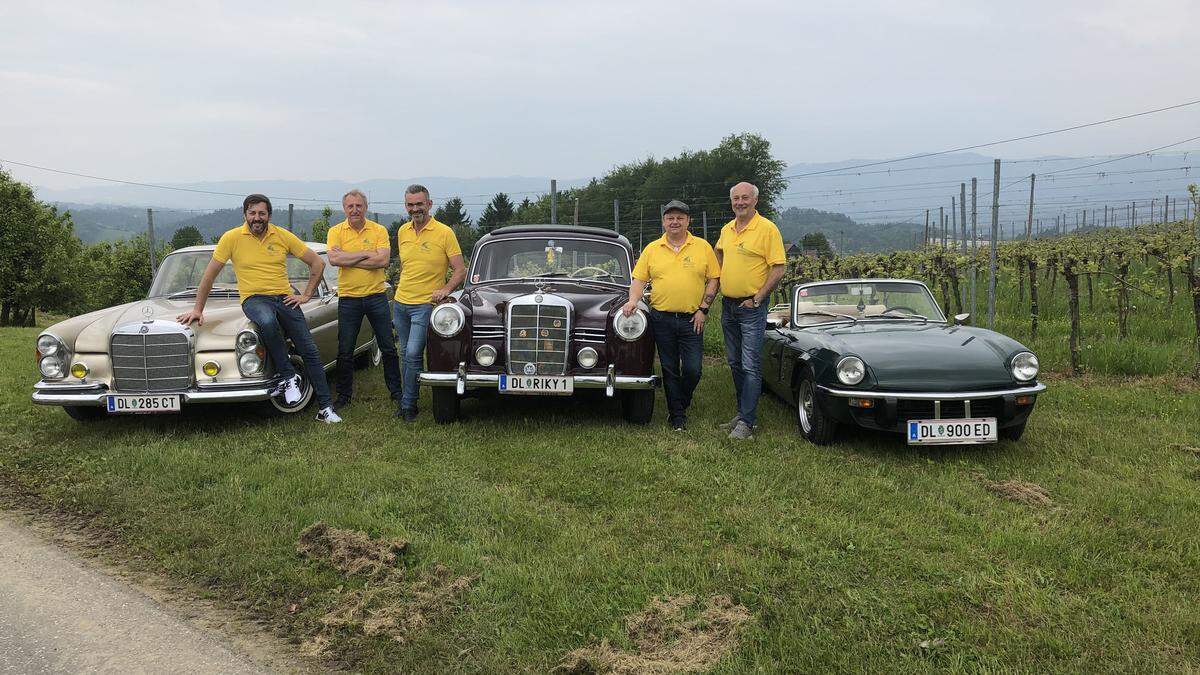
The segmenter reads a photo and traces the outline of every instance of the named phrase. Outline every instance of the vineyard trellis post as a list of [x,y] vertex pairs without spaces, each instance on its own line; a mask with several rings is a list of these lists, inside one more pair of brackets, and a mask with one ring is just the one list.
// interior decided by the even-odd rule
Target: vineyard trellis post
[[287,228],[289,232],[293,231],[294,213],[294,203],[288,203],[288,215]]
[[928,250],[929,244],[929,228],[930,210],[926,208],[925,213],[924,240],[922,246],[922,250]]
[[149,251],[149,258],[151,278],[154,277],[157,268],[156,261],[155,240],[153,224],[153,209],[147,208],[147,228]]
[[[613,199],[613,227],[614,231],[619,233],[620,212],[619,199]],[[705,229],[705,238],[707,241],[707,232]]]
[[957,211],[956,198],[952,195],[950,211],[951,219],[950,218],[951,231],[950,240],[953,244],[950,249],[952,254],[957,248],[957,233],[958,229],[957,222]]
[[1029,241],[1032,237],[1033,214],[1034,206],[1034,187],[1037,174],[1031,173],[1030,180],[1030,193],[1026,231],[1026,240]]
[[993,195],[992,200],[991,228],[989,264],[988,299],[988,319],[987,328],[994,329],[995,323],[995,298],[997,267],[997,242],[999,223],[999,196],[1001,165],[1001,159],[994,159]]
[[960,192],[959,201],[961,229],[961,238],[962,242],[961,251],[964,256],[968,255],[966,208],[966,183],[960,183]]
[[702,215],[702,220],[703,234],[706,241],[708,241],[708,233],[707,212],[703,210]]
[[972,250],[970,293],[970,303],[972,316],[976,315],[977,302],[976,289],[978,266],[977,258],[978,254],[977,213],[977,178],[973,177],[971,180],[971,228]]

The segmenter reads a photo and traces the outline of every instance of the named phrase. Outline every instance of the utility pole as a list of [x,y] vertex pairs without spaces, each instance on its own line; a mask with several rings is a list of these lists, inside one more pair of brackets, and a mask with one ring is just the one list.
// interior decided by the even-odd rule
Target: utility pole
[[614,231],[619,233],[619,200],[614,198],[613,203],[613,227]]
[[1030,180],[1030,193],[1026,231],[1026,241],[1030,240],[1032,237],[1033,213],[1034,207],[1034,187],[1037,174],[1031,173]]
[[156,257],[156,252],[152,209],[147,208],[147,226],[149,250],[149,257],[151,276],[152,280],[157,270]]
[[557,201],[558,197],[556,181],[555,179],[551,179],[550,187],[551,195],[551,224],[557,224]]
[[999,209],[999,195],[1001,168],[1001,159],[994,159],[994,166],[993,195],[992,201],[991,234],[989,261],[990,270],[988,292],[988,329],[994,329],[995,315],[995,303],[997,252],[997,240],[999,223],[998,219]]
[[293,231],[294,204],[289,202],[288,207],[288,215],[287,228],[289,232]]
[[708,235],[707,212],[703,210],[702,215],[703,238],[708,242]]
[[579,198],[576,198],[575,203],[574,213],[573,220],[573,225],[578,227],[579,221]]

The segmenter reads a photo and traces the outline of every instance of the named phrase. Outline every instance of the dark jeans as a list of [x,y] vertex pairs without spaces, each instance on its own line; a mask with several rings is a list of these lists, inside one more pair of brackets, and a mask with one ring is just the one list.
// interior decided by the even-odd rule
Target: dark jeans
[[722,307],[722,324],[727,360],[731,369],[737,398],[738,416],[752,428],[756,422],[756,409],[762,386],[761,354],[765,335],[767,307],[765,303],[757,308],[744,308],[724,297]]
[[418,397],[418,377],[424,366],[424,351],[433,304],[406,304],[395,302],[392,306],[392,320],[396,330],[399,348],[399,358],[401,363],[403,390],[400,407],[404,409],[415,409]]
[[383,292],[363,297],[339,297],[338,314],[338,353],[336,371],[336,385],[339,398],[351,399],[353,393],[354,351],[364,316],[368,320],[374,332],[382,357],[384,380],[393,400],[399,402],[402,392],[401,375],[387,294]]
[[297,374],[289,358],[285,337],[290,339],[304,362],[307,370],[309,383],[313,386],[319,407],[323,408],[331,405],[330,391],[321,359],[302,311],[299,307],[290,307],[284,304],[282,295],[252,295],[241,304],[244,314],[256,325],[259,336],[277,373],[287,379]]
[[686,421],[686,412],[691,403],[693,394],[701,378],[703,344],[702,333],[695,333],[690,314],[663,312],[651,309],[650,324],[660,360],[669,421],[673,423]]

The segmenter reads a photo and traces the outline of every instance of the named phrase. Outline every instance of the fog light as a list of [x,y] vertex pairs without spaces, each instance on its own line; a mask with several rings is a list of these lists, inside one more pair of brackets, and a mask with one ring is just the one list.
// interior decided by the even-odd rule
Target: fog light
[[72,365],[70,371],[72,376],[79,379],[83,379],[88,374],[89,370],[85,364],[76,362]]
[[1015,401],[1017,405],[1029,405],[1033,403],[1034,397],[1030,395],[1021,395],[1017,397]]
[[874,408],[874,403],[873,399],[865,399],[853,398],[849,400],[849,405],[853,407],[866,408]]
[[215,377],[220,371],[220,365],[213,361],[207,361],[202,366],[202,372],[209,377]]
[[477,363],[481,366],[487,367],[493,365],[496,359],[496,351],[494,347],[485,344],[477,348],[475,352],[475,358]]
[[583,347],[577,354],[577,361],[580,366],[584,368],[592,368],[598,363],[598,355],[595,349],[590,347]]

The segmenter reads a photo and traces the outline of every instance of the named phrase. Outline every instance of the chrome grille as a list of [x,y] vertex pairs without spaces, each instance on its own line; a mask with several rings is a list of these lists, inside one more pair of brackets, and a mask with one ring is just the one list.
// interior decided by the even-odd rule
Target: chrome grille
[[604,328],[589,328],[577,327],[574,332],[573,336],[576,341],[586,343],[593,343],[606,344],[606,332]]
[[[936,416],[934,401],[928,400],[898,400],[897,405],[897,419],[906,421],[912,419],[957,419],[966,417],[966,402],[961,400],[952,400],[942,401],[940,405],[940,417]],[[970,418],[993,417],[998,417],[1002,416],[1004,408],[1003,398],[981,398],[970,401]]]
[[[183,390],[190,385],[192,378],[191,342],[188,334],[178,330],[166,329],[148,324],[140,324],[130,327],[124,327],[111,336],[111,353],[115,391],[154,392]],[[147,328],[147,332],[140,332],[143,327]]]
[[472,329],[472,337],[476,340],[499,340],[504,338],[504,327],[500,325],[475,325]]
[[[515,299],[510,303],[508,313],[508,370],[513,374],[561,375],[565,373],[567,358],[568,338],[570,334],[569,318],[570,306],[566,301],[554,296],[538,295],[542,302],[529,302],[530,296]],[[532,364],[532,368],[527,368],[527,364]]]

